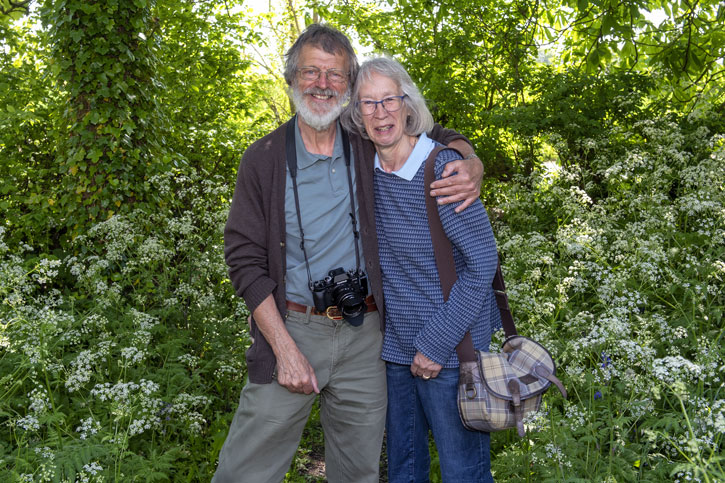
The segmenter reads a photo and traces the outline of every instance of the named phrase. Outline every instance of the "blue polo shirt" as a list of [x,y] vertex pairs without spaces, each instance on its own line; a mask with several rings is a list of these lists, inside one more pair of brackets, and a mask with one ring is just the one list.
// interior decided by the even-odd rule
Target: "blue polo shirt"
[[[341,267],[345,270],[356,268],[355,248],[350,213],[351,208],[347,169],[345,165],[342,141],[341,127],[338,121],[332,157],[308,152],[298,130],[297,119],[295,119],[295,140],[297,159],[297,180],[302,226],[305,236],[305,246],[313,282],[323,279],[330,270]],[[292,179],[287,168],[285,201],[286,241],[286,289],[287,299],[301,304],[313,306],[312,295],[308,285],[308,277],[303,253],[300,247],[300,232],[296,211]],[[354,197],[356,188],[353,154],[351,150],[351,171]],[[362,246],[359,242],[360,268],[365,267]],[[356,218],[360,229],[358,200],[355,198]]]

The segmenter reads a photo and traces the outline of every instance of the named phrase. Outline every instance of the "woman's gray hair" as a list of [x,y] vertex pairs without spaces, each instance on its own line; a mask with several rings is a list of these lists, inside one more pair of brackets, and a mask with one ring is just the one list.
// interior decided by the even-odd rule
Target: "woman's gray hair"
[[422,95],[403,66],[395,60],[389,57],[378,57],[365,61],[360,67],[353,89],[351,100],[341,119],[345,127],[350,131],[357,130],[366,139],[370,139],[364,128],[363,117],[357,104],[359,100],[359,93],[362,83],[372,80],[373,74],[379,74],[392,80],[400,89],[402,94],[407,96],[404,100],[404,105],[407,110],[407,119],[404,133],[411,136],[417,136],[424,132],[430,131],[433,127],[434,121]]
[[316,47],[330,54],[337,55],[341,55],[347,58],[349,80],[352,82],[356,78],[358,70],[358,64],[357,57],[351,44],[347,36],[332,27],[320,24],[311,24],[302,32],[284,56],[286,57],[284,76],[285,80],[289,86],[292,86],[296,75],[301,51],[304,46],[308,45]]

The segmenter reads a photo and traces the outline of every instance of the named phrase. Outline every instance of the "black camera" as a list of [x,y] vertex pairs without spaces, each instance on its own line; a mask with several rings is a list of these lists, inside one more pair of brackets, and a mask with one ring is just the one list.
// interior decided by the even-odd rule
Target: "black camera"
[[344,271],[342,266],[329,271],[328,276],[321,280],[313,282],[312,293],[316,310],[320,312],[326,312],[329,306],[336,306],[339,310],[341,317],[354,326],[358,326],[362,324],[367,307],[365,300],[368,293],[367,276],[362,269]]

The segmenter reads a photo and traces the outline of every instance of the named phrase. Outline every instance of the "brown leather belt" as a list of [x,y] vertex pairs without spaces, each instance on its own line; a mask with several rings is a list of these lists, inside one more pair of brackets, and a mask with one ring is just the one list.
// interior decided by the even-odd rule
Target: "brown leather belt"
[[[325,312],[319,312],[313,307],[309,307],[310,313],[313,315],[317,315],[326,316],[333,320],[339,320],[343,318],[337,306],[329,306]],[[308,306],[287,300],[286,305],[287,309],[296,312],[307,313]],[[366,306],[367,306],[366,313],[370,312],[377,311],[377,307],[373,296],[369,295],[365,300]]]

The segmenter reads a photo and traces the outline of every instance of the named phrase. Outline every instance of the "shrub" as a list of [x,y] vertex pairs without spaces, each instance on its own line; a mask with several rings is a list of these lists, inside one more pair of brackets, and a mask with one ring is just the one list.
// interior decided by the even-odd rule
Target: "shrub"
[[638,120],[629,131],[617,127],[580,141],[597,153],[588,172],[575,166],[536,173],[509,188],[500,187],[499,220],[495,222],[512,307],[522,333],[533,337],[552,351],[571,397],[566,402],[555,394],[547,395],[544,409],[528,423],[529,434],[521,441],[508,434],[496,434],[493,440],[493,467],[498,481],[576,481],[586,476],[594,481],[720,481],[724,476],[721,457],[725,424],[722,371],[725,363],[722,314],[725,303],[725,195],[725,137],[708,133],[707,128],[683,130],[671,120]]
[[151,213],[136,210],[96,224],[85,234],[72,240],[69,255],[34,254],[32,247],[0,245],[0,292],[4,301],[0,307],[0,373],[0,418],[0,472],[22,481],[91,481],[132,479],[143,475],[147,481],[208,480],[214,469],[216,456],[224,438],[245,371],[242,353],[249,341],[246,329],[246,309],[230,287],[222,254],[222,232],[230,189],[220,178],[178,174],[153,177],[149,183],[168,203]]

